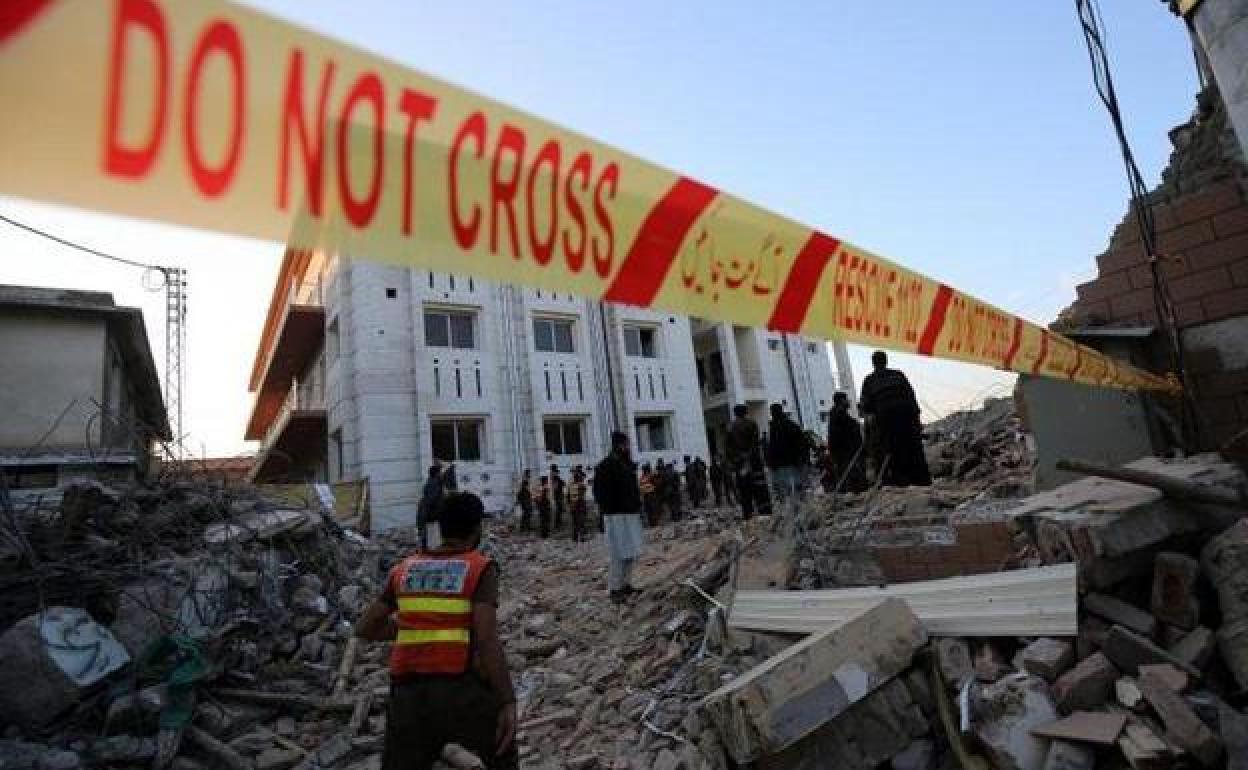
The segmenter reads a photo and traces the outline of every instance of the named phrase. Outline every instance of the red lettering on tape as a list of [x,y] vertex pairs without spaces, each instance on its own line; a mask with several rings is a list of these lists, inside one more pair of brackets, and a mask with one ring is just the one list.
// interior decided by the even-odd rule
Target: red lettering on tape
[[681,244],[694,223],[718,194],[716,190],[691,179],[680,177],[645,217],[616,277],[604,295],[603,300],[648,307],[653,301],[676,257]]

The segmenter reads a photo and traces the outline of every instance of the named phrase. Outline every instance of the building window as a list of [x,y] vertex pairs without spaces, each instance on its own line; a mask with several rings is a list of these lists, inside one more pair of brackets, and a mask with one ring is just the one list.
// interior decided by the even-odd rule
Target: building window
[[543,422],[546,451],[556,455],[578,455],[584,452],[583,444],[582,419],[548,419]]
[[818,347],[817,343],[811,342],[807,342],[807,352],[810,354],[816,354],[818,351]]
[[780,340],[775,338],[771,338],[767,340],[768,349],[772,351],[778,351],[780,347]]
[[441,310],[426,310],[424,314],[425,338],[425,346],[461,349],[476,349],[475,330],[475,314],[470,312]]
[[674,448],[670,426],[671,420],[670,416],[662,415],[640,416],[635,418],[634,423],[639,452],[649,452],[670,450]]
[[574,321],[567,319],[545,318],[533,318],[535,349],[540,352],[575,353],[574,336]]
[[652,358],[658,358],[657,343],[657,327],[629,325],[623,327],[626,354],[630,356]]
[[726,391],[726,377],[722,353],[719,351],[714,351],[709,357],[708,373],[709,389],[712,394],[718,394]]
[[484,420],[476,418],[432,420],[430,424],[432,451],[434,458],[446,462],[481,462],[483,457],[484,429]]
[[386,298],[391,299],[397,298],[397,289],[395,288],[389,287],[385,289],[385,294]]

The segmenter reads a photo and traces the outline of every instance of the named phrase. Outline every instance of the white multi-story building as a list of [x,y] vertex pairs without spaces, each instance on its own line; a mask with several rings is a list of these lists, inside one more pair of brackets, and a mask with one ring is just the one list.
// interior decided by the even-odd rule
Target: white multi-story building
[[[427,468],[436,460],[455,463],[461,487],[480,493],[491,511],[509,508],[520,472],[531,468],[535,479],[553,464],[563,469],[596,463],[607,450],[611,430],[626,431],[641,462],[678,461],[685,456],[709,457],[717,435],[704,415],[718,416],[733,399],[749,403],[765,426],[766,403],[780,400],[809,427],[816,428],[831,399],[831,370],[823,344],[747,329],[699,324],[686,317],[451,275],[291,250],[284,258],[253,368],[250,389],[256,397],[245,437],[262,442],[252,477],[258,480],[368,480],[373,526],[381,529],[412,522]],[[725,345],[726,335],[740,334],[741,344]]]

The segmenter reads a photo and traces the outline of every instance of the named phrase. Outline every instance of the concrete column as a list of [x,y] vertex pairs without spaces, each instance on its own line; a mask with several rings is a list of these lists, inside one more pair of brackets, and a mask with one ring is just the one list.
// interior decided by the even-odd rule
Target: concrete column
[[1241,147],[1248,156],[1248,0],[1203,0],[1197,7],[1190,20],[1211,67]]

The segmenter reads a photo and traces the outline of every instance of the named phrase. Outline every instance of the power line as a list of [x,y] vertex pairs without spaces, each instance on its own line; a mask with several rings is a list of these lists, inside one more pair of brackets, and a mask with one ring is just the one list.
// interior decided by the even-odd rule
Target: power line
[[144,269],[163,271],[168,269],[157,265],[143,263],[110,254],[61,237],[46,231],[13,219],[0,213],[0,220],[12,226],[82,252],[129,266]]
[[1182,442],[1191,444],[1192,428],[1196,426],[1190,392],[1186,389],[1187,379],[1185,353],[1179,332],[1173,302],[1166,279],[1160,268],[1156,239],[1156,229],[1148,190],[1127,136],[1112,76],[1099,5],[1095,0],[1075,0],[1075,6],[1092,70],[1095,89],[1110,118],[1121,154],[1136,222],[1151,274],[1154,311],[1166,337],[1171,369],[1183,389],[1180,404],[1183,431]]
[[[182,432],[185,390],[187,271],[182,268],[145,263],[117,256],[82,244],[0,214],[0,220],[11,226],[81,252],[120,264],[145,270],[144,285],[150,291],[165,290],[165,305],[165,406],[174,437],[177,459],[181,459],[184,436]],[[146,278],[153,270],[162,276],[163,286],[146,286]]]

